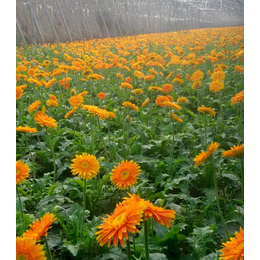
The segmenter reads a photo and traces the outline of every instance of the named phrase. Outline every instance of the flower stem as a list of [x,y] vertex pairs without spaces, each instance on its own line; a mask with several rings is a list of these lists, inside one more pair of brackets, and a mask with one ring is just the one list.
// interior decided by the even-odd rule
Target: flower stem
[[148,240],[148,233],[147,220],[144,220],[144,238],[145,242],[144,240],[145,244],[145,260],[149,260],[149,255]]
[[46,236],[43,236],[44,238],[46,249],[47,256],[48,260],[52,260],[50,249],[47,242]]
[[36,176],[36,171],[33,158],[29,145],[27,139],[26,133],[24,134],[25,138],[25,141],[28,148],[32,163],[33,167],[33,177],[35,180]]
[[242,191],[242,199],[244,205],[244,165],[243,158],[241,158],[241,177]]
[[85,217],[84,214],[85,216],[86,202],[86,179],[84,179],[83,195],[83,205],[82,220],[82,233],[81,233],[83,237],[83,230]]
[[126,239],[127,245],[127,259],[130,260],[132,259],[131,254],[130,243],[129,239]]
[[94,146],[94,138],[93,123],[93,118],[91,115],[91,121],[90,119],[91,123],[90,121],[91,129],[91,135],[92,149],[92,154],[95,155]]
[[54,150],[54,148],[52,144],[50,134],[48,133],[48,129],[46,129],[46,135],[49,142],[50,148],[52,154],[53,162],[53,166],[54,172],[53,181],[55,184],[56,178],[56,160]]
[[100,123],[99,117],[97,117],[99,129],[101,134],[101,138],[104,146],[106,158],[108,160],[109,159],[108,156],[107,147],[103,137],[103,135]]
[[207,139],[207,123],[206,116],[204,113],[204,121],[205,135],[205,144],[206,146],[208,142]]
[[222,224],[224,228],[228,239],[230,239],[230,238],[225,222],[224,218],[222,214],[219,202],[218,191],[217,182],[216,171],[214,161],[213,155],[211,159],[212,163],[212,167],[213,173],[214,183],[216,198],[217,205],[218,209]]
[[18,185],[16,185],[16,189],[19,201],[19,203],[21,214],[23,228],[24,230],[24,219],[23,214],[22,205],[20,197],[19,188],[18,190]]

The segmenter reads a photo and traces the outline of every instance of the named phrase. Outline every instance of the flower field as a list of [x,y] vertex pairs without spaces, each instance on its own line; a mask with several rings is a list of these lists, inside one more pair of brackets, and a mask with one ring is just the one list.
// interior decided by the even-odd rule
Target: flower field
[[16,51],[16,191],[16,259],[74,259],[119,260],[123,259],[178,260],[244,259],[244,51],[244,27],[214,28],[91,40],[56,44],[17,46]]

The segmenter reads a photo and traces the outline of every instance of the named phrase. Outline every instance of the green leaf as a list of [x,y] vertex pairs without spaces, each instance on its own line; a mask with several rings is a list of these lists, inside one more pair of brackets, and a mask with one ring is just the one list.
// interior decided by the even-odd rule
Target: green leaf
[[218,254],[214,252],[215,253],[212,253],[199,259],[200,260],[214,260],[218,259]]
[[99,258],[97,259],[104,260],[122,260],[127,259],[127,256],[124,254],[122,252],[118,247],[112,247],[114,248],[110,248],[109,252],[104,254],[103,254],[101,258]]
[[222,174],[222,177],[225,177],[229,179],[234,181],[238,181],[239,179],[236,175],[232,174]]
[[74,245],[70,244],[64,244],[63,247],[67,248],[73,256],[76,256],[78,252],[79,248],[79,245],[78,244]]
[[149,254],[150,258],[150,260],[167,260],[167,258],[165,254],[159,253],[151,253],[153,254]]

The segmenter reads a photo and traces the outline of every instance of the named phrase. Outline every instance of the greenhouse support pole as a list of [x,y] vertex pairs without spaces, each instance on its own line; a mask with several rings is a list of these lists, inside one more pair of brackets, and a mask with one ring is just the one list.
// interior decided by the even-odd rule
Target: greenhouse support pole
[[27,45],[27,43],[22,32],[21,28],[17,19],[16,18],[16,23],[20,34],[22,38],[26,45]]
[[35,34],[34,25],[33,21],[32,8],[31,0],[28,0],[30,7],[31,22],[32,27],[33,37],[34,43],[36,43],[36,39]]
[[85,14],[83,10],[82,0],[80,0],[79,3],[80,3],[80,7],[83,17],[85,21],[84,25],[85,23],[87,27],[87,29],[89,32],[92,40],[93,38],[93,36],[89,27]]
[[69,31],[68,28],[67,24],[66,23],[65,19],[63,15],[63,12],[62,11],[58,0],[56,0],[56,2],[58,6],[62,19],[65,26],[66,30],[71,42],[73,41]]
[[116,13],[117,15],[117,12],[115,8],[115,5],[114,0],[110,0],[112,1],[112,11],[113,9],[115,19],[120,33],[120,36],[123,37],[123,35],[120,25],[118,21],[117,17]]
[[81,31],[79,27],[79,25],[76,19],[73,8],[72,9],[71,1],[70,0],[68,1],[71,9],[73,18],[76,24],[78,30],[81,37],[82,41],[84,41],[84,39]]
[[93,19],[97,28],[101,39],[103,38],[99,27],[97,23],[96,18],[93,14],[92,15],[91,9],[90,1],[87,0],[87,3],[89,7],[90,13],[92,16],[93,15]]
[[106,31],[109,38],[110,38],[110,34],[107,27],[104,17],[102,13],[101,7],[100,6],[98,0],[95,0],[96,3],[98,7],[99,11],[101,15],[102,20],[105,26]]
[[48,11],[45,0],[42,0],[44,4],[45,9],[50,22],[54,32],[57,39],[58,43],[60,43],[60,41],[55,28],[51,17]]
[[32,11],[32,15],[35,22],[36,26],[41,38],[43,43],[45,44],[45,42],[43,36],[41,32],[37,21],[35,16],[33,12]]

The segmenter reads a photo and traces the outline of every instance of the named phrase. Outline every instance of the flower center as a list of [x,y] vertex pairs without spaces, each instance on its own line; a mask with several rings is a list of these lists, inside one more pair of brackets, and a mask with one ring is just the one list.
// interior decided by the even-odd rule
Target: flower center
[[86,162],[84,162],[81,164],[82,168],[87,169],[89,166],[90,165]]
[[127,179],[130,173],[128,170],[123,170],[121,173],[122,180],[123,179]]
[[126,220],[126,213],[122,213],[113,220],[113,225],[117,228],[119,228],[125,224]]
[[28,255],[24,254],[22,254],[18,256],[18,260],[28,260]]

